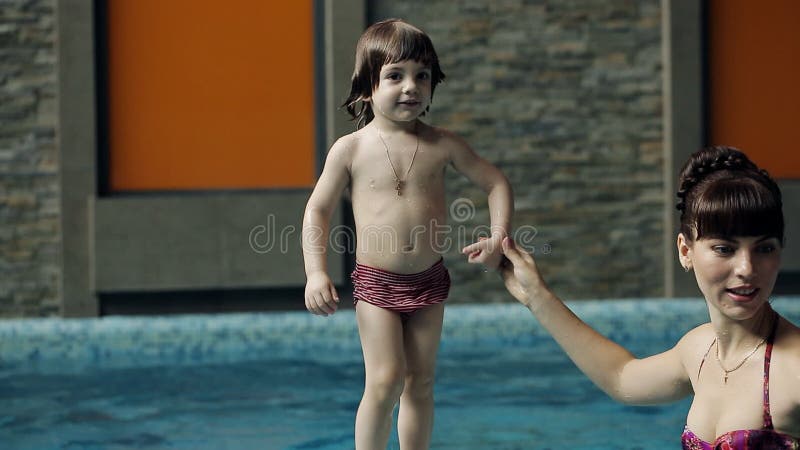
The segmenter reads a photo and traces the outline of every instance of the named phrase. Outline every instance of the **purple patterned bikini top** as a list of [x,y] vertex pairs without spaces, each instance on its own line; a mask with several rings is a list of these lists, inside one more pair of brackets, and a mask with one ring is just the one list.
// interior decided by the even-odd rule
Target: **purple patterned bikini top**
[[698,437],[686,426],[681,437],[682,447],[685,450],[749,450],[753,449],[796,450],[800,449],[800,439],[792,436],[775,431],[769,408],[769,369],[772,349],[778,321],[776,320],[767,342],[764,360],[763,391],[763,425],[761,429],[739,430],[727,432],[718,437],[711,443],[702,440]]

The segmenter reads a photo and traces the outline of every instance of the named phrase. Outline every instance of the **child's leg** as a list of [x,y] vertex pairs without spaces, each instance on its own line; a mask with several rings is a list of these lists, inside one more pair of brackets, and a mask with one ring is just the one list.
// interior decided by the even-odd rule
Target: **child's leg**
[[404,329],[404,346],[406,361],[406,373],[404,387],[400,401],[398,429],[401,450],[425,450],[429,448],[433,422],[433,387],[436,358],[442,327],[444,304],[440,303],[415,312],[406,323]]
[[355,437],[357,450],[382,450],[386,448],[391,429],[392,411],[402,391],[405,371],[405,362],[403,354],[403,328],[400,318],[397,314],[362,301],[356,304],[356,314],[365,365],[365,390],[356,416]]

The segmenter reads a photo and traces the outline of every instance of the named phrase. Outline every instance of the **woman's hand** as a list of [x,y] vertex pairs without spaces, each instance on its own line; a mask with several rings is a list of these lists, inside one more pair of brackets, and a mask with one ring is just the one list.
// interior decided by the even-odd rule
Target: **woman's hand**
[[543,279],[539,273],[535,262],[532,256],[528,253],[519,249],[514,242],[509,237],[505,237],[502,241],[502,250],[505,257],[500,266],[501,275],[508,291],[520,302],[529,308],[531,304],[542,291],[547,289]]
[[308,310],[313,314],[326,316],[335,313],[338,307],[339,299],[338,294],[329,276],[323,271],[312,272],[308,277],[305,292],[305,304]]

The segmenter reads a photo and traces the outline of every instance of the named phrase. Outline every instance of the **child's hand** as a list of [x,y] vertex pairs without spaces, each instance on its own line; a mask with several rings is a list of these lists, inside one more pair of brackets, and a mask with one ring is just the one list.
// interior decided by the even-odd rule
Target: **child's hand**
[[312,273],[308,277],[305,292],[305,304],[307,309],[313,314],[327,316],[333,314],[338,309],[339,297],[331,280],[325,272],[320,271]]
[[495,236],[491,238],[481,237],[479,241],[463,248],[462,253],[468,255],[468,262],[475,264],[484,264],[487,268],[494,269],[498,268],[503,258],[501,245],[503,236]]

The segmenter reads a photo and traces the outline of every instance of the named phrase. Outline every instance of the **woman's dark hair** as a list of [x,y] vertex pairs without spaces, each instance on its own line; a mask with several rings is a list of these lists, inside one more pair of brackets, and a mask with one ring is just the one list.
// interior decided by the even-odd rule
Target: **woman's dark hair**
[[[351,88],[349,96],[342,105],[360,126],[367,125],[374,116],[371,105],[363,100],[371,97],[373,91],[379,84],[380,71],[383,66],[407,60],[418,61],[431,68],[431,98],[437,84],[444,80],[445,76],[440,68],[438,58],[430,38],[421,30],[399,19],[389,19],[372,24],[361,36],[356,46],[355,66],[351,81]],[[356,106],[361,100],[361,106]]]
[[680,174],[677,209],[681,211],[680,230],[688,240],[707,238],[732,238],[738,236],[764,236],[777,238],[783,246],[784,240],[784,219],[782,209],[782,196],[778,186],[765,170],[759,168],[742,152],[732,147],[715,146],[702,149],[694,153],[685,164]]

